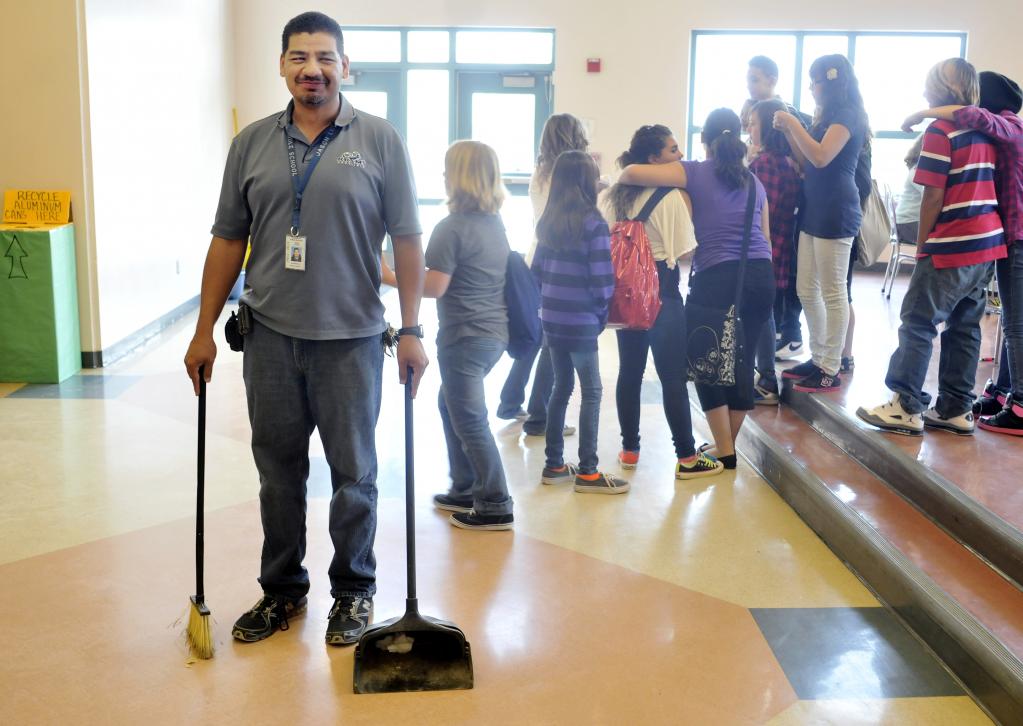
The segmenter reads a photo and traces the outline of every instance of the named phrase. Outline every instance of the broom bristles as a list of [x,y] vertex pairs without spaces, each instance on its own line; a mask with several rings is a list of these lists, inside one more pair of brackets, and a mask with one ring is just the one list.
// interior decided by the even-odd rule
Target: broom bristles
[[187,631],[188,640],[193,653],[200,659],[209,659],[213,657],[214,651],[214,645],[209,609],[201,602],[197,602],[195,598],[191,598]]

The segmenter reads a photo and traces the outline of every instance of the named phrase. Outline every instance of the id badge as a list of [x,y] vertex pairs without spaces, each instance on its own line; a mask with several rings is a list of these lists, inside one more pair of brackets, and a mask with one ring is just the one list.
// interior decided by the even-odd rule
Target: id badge
[[304,271],[306,266],[306,236],[286,235],[285,256],[285,269]]

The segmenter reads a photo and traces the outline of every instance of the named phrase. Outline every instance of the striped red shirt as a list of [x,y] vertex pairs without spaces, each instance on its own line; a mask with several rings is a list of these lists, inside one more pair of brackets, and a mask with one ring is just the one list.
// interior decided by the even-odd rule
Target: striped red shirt
[[944,189],[942,210],[918,256],[932,256],[935,268],[959,267],[992,261],[1007,256],[995,187],[996,149],[983,134],[969,129],[960,130],[952,123],[937,119],[926,130],[921,154],[914,180],[920,185]]

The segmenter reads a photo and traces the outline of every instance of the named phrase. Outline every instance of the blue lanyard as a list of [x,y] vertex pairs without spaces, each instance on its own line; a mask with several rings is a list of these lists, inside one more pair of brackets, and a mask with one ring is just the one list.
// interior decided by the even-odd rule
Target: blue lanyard
[[285,129],[285,138],[293,189],[293,202],[291,234],[297,236],[299,232],[300,216],[303,195],[313,172],[327,146],[337,135],[340,129],[332,123],[321,135],[312,157],[308,163],[304,174],[300,180],[299,175],[294,141]]

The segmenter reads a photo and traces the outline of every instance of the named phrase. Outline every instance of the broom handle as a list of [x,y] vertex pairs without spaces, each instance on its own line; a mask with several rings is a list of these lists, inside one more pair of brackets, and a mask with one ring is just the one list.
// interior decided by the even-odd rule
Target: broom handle
[[414,608],[417,599],[416,590],[415,518],[413,427],[413,403],[412,392],[413,370],[410,365],[406,370],[405,395],[405,458],[406,480],[406,525],[408,605]]
[[204,541],[203,537],[204,523],[204,487],[205,451],[206,396],[205,365],[199,367],[198,430],[197,455],[197,498],[196,521],[196,600],[200,603],[204,602],[203,580],[204,552]]

